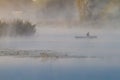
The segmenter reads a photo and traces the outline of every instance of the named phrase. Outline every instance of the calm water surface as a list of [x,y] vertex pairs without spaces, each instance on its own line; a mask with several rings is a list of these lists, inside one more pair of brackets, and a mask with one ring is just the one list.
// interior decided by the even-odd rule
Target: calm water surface
[[[120,78],[120,36],[119,38],[120,33],[119,30],[95,30],[83,29],[85,30],[77,29],[56,29],[58,28],[51,29],[43,28],[38,30],[37,34],[33,37],[15,38],[6,37],[8,38],[2,38],[0,42],[0,47],[3,51],[3,49],[8,49],[17,50],[15,49],[22,50],[50,50],[58,52],[62,54],[75,55],[81,56],[79,55],[88,56],[94,56],[98,58],[86,58],[76,59],[72,58],[64,59],[66,58],[60,59],[61,58],[56,59],[52,59],[34,58],[24,58],[10,57],[8,56],[4,57],[0,57],[0,80],[119,80]],[[74,37],[77,35],[84,36],[89,31],[91,35],[95,35],[99,37],[96,39],[75,39]]]

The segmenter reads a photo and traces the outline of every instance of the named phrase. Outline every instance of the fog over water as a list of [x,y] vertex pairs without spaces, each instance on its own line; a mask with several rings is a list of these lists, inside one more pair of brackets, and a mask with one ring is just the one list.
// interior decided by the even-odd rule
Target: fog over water
[[[119,7],[120,1],[118,0],[103,0],[89,0],[89,5],[85,5],[89,8],[87,10],[90,16],[87,16],[88,20],[81,21],[80,12],[78,7],[75,3],[79,0],[19,0],[0,0],[0,80],[119,80],[120,70],[120,27],[119,29],[120,21],[120,5]],[[20,27],[12,24],[16,20],[20,21]],[[26,36],[26,32],[30,33],[33,29],[33,34],[28,36],[28,33]],[[22,27],[28,25],[26,26],[31,28],[24,28]],[[40,56],[41,52],[44,55]],[[35,28],[32,28],[34,24]],[[29,23],[23,22],[28,21]],[[2,23],[5,22],[4,26]],[[15,34],[20,31],[17,35]],[[1,32],[3,34],[1,37]],[[12,33],[12,36],[9,34]]]
[[[45,27],[47,28],[37,28],[37,31],[35,35],[30,37],[2,37],[0,41],[0,48],[3,49],[10,49],[15,50],[13,49],[24,50],[50,50],[59,52],[63,53],[83,55],[102,55],[102,56],[110,54],[113,55],[119,55],[119,41],[120,39],[119,34],[120,34],[119,30],[113,29],[107,31],[107,29],[91,29],[73,28],[49,28]],[[75,36],[86,36],[87,31],[88,33],[89,31],[91,36],[94,35],[98,37],[94,39],[84,38],[75,38]]]

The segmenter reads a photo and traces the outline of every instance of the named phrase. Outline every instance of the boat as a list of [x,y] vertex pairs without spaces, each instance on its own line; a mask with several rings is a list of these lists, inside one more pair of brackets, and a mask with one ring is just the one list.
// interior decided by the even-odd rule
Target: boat
[[90,39],[97,38],[97,36],[75,36],[76,40],[78,38],[83,38],[86,39],[84,38],[88,39],[86,38]]
[[97,38],[97,36],[91,35],[90,35],[89,31],[85,36],[75,36],[76,39],[80,38],[87,39],[92,39]]

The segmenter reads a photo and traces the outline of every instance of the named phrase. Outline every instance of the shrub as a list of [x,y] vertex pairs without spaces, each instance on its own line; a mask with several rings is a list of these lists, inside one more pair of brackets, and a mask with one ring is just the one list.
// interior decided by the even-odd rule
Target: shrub
[[13,32],[14,35],[19,36],[28,36],[33,35],[36,31],[35,26],[37,25],[34,25],[31,23],[27,21],[24,22],[23,20],[17,20],[12,23],[12,27],[14,31]]
[[8,23],[0,21],[0,37],[3,36],[29,36],[34,35],[34,34],[36,31],[35,26],[37,25],[34,25],[28,21],[18,20],[16,20],[11,23],[8,22]]
[[0,36],[6,35],[6,31],[7,27],[8,24],[6,22],[0,21]]

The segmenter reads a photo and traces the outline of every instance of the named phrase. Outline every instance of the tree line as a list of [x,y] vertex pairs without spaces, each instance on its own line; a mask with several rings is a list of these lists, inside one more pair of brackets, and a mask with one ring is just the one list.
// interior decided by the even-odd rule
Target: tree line
[[15,20],[11,22],[7,22],[3,21],[0,20],[0,37],[3,36],[30,36],[35,34],[36,30],[35,26],[36,28],[36,25],[31,23],[32,22],[20,20],[18,19],[19,20]]

